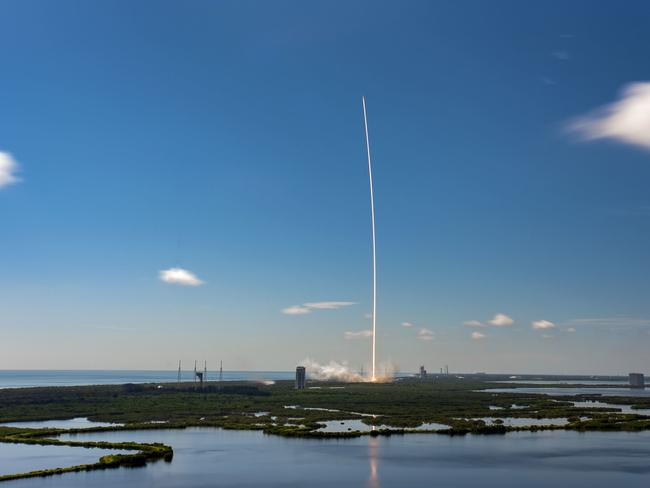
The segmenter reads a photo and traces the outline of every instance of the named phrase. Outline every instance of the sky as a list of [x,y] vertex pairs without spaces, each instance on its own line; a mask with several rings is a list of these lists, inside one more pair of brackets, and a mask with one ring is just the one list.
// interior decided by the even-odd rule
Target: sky
[[421,364],[433,372],[447,364],[452,372],[625,374],[632,371],[650,372],[650,69],[650,6],[647,2],[393,1],[69,1],[5,0],[0,3],[0,299],[0,369],[171,369],[196,359],[231,370],[291,370],[303,360],[346,362],[352,369],[369,368],[372,301],[370,207],[361,97],[367,98],[376,200],[378,285],[377,352],[379,366],[414,372]]

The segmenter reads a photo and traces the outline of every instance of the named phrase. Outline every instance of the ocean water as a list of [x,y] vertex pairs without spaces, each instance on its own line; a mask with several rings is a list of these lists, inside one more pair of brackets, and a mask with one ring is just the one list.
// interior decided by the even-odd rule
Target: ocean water
[[[138,383],[154,383],[177,382],[177,371],[110,370],[0,370],[0,388],[18,388],[52,386],[70,386]],[[295,377],[295,372],[259,371],[223,371],[223,381],[252,381],[289,380]],[[181,379],[185,381],[193,381],[193,371],[182,371]],[[208,371],[207,381],[216,381],[219,377],[219,371]]]
[[550,486],[570,486],[574,488],[647,487],[650,480],[650,432],[599,432],[579,433],[570,431],[524,432],[485,436],[452,436],[429,434],[396,435],[389,437],[319,440],[269,436],[257,431],[232,431],[210,428],[189,428],[180,430],[106,432],[63,436],[77,440],[94,440],[160,442],[174,446],[174,459],[169,463],[159,461],[142,468],[99,471],[12,482],[12,488],[60,487],[71,488],[132,488],[153,487],[160,488],[257,487],[307,487],[322,488],[341,487],[398,488],[404,487],[485,488],[546,488]]

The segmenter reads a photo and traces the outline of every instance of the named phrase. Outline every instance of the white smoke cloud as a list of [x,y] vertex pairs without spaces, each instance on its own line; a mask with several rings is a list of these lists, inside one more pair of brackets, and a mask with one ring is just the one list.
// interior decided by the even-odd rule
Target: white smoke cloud
[[401,325],[402,327],[407,328],[412,328],[413,326],[413,324],[409,322],[402,322]]
[[347,306],[353,305],[357,302],[345,301],[324,301],[322,302],[310,302],[299,305],[294,305],[283,309],[281,313],[289,315],[302,315],[311,313],[314,310],[335,310]]
[[185,286],[201,286],[204,282],[199,279],[195,274],[188,270],[180,268],[171,268],[169,269],[160,271],[159,276],[160,280],[166,283],[171,284]]
[[474,340],[480,340],[485,338],[486,336],[486,334],[476,331],[471,333],[471,338]]
[[573,120],[567,127],[568,131],[581,135],[585,140],[610,139],[629,144],[638,146],[650,151],[650,82],[637,82],[629,84],[622,89],[619,100],[597,109],[591,113]]
[[300,363],[305,367],[308,378],[318,380],[324,380],[347,382],[363,382],[365,380],[360,374],[353,372],[345,362],[340,363],[333,360],[326,364],[322,365],[308,358]]
[[555,324],[549,321],[545,320],[538,320],[540,321],[535,321],[530,324],[533,329],[540,330],[554,329],[556,326]]
[[10,153],[0,151],[0,188],[16,183],[21,180],[15,175],[18,170],[18,163],[15,161]]
[[361,338],[365,338],[372,337],[373,333],[372,334],[372,330],[362,330],[360,331],[346,331],[344,332],[344,336],[346,340]]
[[490,325],[499,327],[504,326],[509,326],[514,324],[514,320],[510,317],[502,313],[497,313],[492,320],[488,321]]

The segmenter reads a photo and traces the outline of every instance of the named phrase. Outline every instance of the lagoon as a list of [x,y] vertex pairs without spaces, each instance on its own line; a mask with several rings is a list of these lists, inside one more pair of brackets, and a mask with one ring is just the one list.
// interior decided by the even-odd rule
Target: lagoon
[[520,432],[503,435],[477,435],[453,436],[430,434],[416,434],[324,440],[270,436],[257,431],[231,431],[214,428],[189,428],[176,430],[122,431],[67,435],[65,439],[154,442],[161,442],[173,446],[175,454],[172,463],[156,462],[142,468],[73,473],[55,477],[14,481],[8,486],[19,488],[53,487],[124,488],[149,487],[169,488],[192,487],[250,487],[254,486],[289,487],[309,486],[318,488],[365,486],[375,488],[438,486],[453,488],[475,487],[479,479],[481,487],[540,488],[550,485],[597,488],[624,486],[628,488],[647,487],[650,476],[650,432],[597,432],[581,433],[569,431]]

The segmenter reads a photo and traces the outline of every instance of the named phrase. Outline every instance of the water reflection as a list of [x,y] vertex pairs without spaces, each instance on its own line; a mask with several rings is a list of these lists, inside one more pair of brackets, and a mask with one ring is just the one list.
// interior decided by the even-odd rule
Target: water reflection
[[367,485],[370,488],[379,488],[380,484],[378,474],[378,459],[379,439],[376,437],[369,437],[368,447],[369,447],[368,453],[370,468],[370,474],[369,479]]

